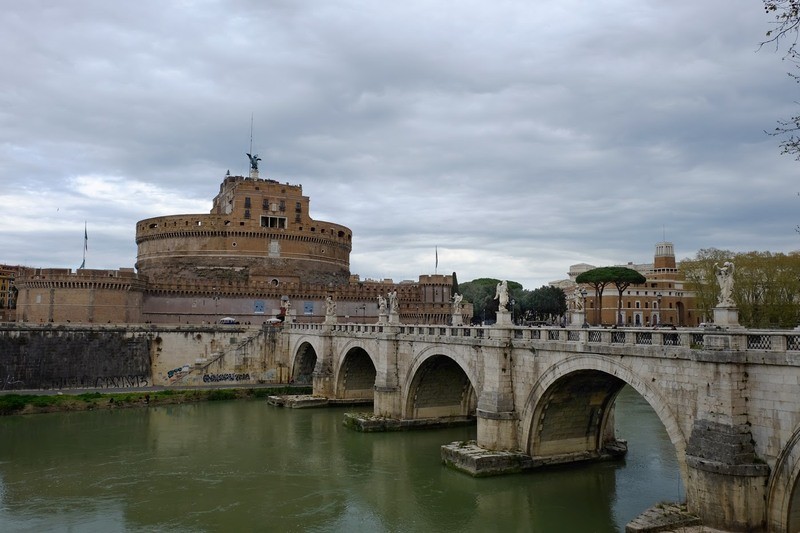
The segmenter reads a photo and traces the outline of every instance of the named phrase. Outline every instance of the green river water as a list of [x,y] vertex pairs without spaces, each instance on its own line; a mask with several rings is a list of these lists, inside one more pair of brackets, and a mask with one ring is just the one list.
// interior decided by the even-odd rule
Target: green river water
[[626,460],[478,480],[442,466],[438,447],[445,443],[475,438],[474,427],[365,435],[342,427],[343,408],[293,410],[270,406],[264,401],[228,401],[122,410],[0,417],[0,531],[138,532],[151,531],[198,532],[212,531],[395,532],[616,532],[642,511],[658,502],[683,500],[684,492],[673,448],[662,425],[648,404],[628,387],[617,398],[617,435],[630,443]]

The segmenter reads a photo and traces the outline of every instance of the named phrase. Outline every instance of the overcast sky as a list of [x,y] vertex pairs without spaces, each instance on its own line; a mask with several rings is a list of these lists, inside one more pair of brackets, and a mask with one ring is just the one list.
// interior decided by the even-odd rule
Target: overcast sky
[[354,232],[351,271],[365,278],[415,279],[434,272],[437,245],[439,274],[456,271],[460,282],[482,277],[516,280],[531,289],[565,277],[571,263],[602,265],[652,261],[655,242],[673,241],[678,259],[692,256],[701,248],[787,252],[800,249],[798,162],[780,154],[778,140],[763,133],[798,111],[798,86],[785,74],[790,67],[773,48],[757,49],[771,21],[760,0],[428,1],[355,1],[227,0],[110,2],[103,0],[6,2],[0,13],[0,204],[0,263],[75,268],[81,263],[85,221],[89,237],[86,268],[133,267],[136,258],[135,223],[151,216],[208,212],[226,171],[246,176],[253,117],[253,150],[261,156],[261,177],[302,185],[311,202],[311,217],[348,226]]

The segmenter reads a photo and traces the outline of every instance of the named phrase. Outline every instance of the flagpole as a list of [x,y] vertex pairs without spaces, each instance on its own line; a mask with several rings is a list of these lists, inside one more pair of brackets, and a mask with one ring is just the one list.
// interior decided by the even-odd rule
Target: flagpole
[[88,248],[88,234],[87,223],[85,220],[84,240],[83,255],[83,259],[81,265],[78,269],[85,269],[86,252]]
[[438,246],[436,246],[435,249],[435,275],[439,274],[438,273]]

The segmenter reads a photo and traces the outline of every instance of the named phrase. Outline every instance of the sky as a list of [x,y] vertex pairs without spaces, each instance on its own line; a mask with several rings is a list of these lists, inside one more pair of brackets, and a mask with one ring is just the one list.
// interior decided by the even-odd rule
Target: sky
[[0,14],[0,264],[77,269],[84,254],[84,229],[88,237],[86,268],[131,268],[136,262],[135,223],[154,216],[208,212],[226,171],[247,176],[250,145],[260,158],[260,177],[302,185],[314,219],[343,224],[354,232],[350,271],[364,279],[416,280],[421,274],[456,272],[460,282],[482,277],[515,280],[529,290],[566,277],[571,264],[607,265],[651,262],[657,241],[672,241],[679,261],[707,248],[788,252],[800,249],[798,161],[780,153],[779,140],[764,133],[798,112],[799,87],[787,74],[791,67],[774,46],[759,47],[772,21],[759,0],[606,0],[557,2],[444,0],[365,1],[211,0],[112,2],[105,0],[7,2]]

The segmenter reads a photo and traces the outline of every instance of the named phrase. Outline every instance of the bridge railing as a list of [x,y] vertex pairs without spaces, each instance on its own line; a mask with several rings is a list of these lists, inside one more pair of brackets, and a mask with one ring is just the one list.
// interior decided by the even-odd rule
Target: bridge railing
[[695,349],[708,349],[706,338],[710,335],[717,339],[727,337],[724,346],[739,350],[780,351],[800,352],[800,330],[749,330],[743,329],[723,330],[705,329],[653,330],[641,328],[580,328],[549,326],[526,327],[518,326],[505,327],[485,326],[458,326],[415,324],[352,324],[293,323],[284,325],[284,329],[295,332],[311,331],[317,334],[327,330],[332,332],[367,336],[390,333],[407,336],[420,336],[429,338],[472,339],[506,339],[510,336],[515,340],[571,342],[590,345],[624,345],[680,347]]

